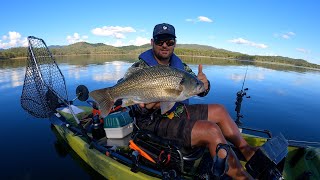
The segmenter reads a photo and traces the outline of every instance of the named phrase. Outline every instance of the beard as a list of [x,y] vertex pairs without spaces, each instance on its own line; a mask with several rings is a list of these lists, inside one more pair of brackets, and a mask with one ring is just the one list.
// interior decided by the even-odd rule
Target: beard
[[169,62],[171,57],[173,53],[173,50],[167,49],[169,48],[165,48],[157,49],[153,48],[153,52],[155,56],[159,61],[164,62]]

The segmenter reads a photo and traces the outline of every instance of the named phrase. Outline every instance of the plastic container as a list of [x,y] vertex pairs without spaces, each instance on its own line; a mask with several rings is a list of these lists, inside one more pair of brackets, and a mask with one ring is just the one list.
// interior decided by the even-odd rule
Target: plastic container
[[106,133],[107,138],[115,138],[115,139],[119,138],[123,138],[125,137],[133,131],[133,123],[130,123],[122,127],[116,128],[104,128],[104,129]]
[[122,112],[123,111],[118,111],[120,112],[117,112],[110,114],[104,118],[104,128],[119,128],[127,125],[133,122],[133,120],[130,116],[128,111]]
[[110,146],[128,146],[129,142],[131,139],[131,135],[128,135],[122,138],[106,138],[107,140],[107,145]]

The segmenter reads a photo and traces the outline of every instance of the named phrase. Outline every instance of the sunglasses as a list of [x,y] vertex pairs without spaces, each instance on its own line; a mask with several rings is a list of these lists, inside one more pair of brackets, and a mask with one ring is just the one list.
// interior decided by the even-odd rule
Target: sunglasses
[[154,43],[158,46],[162,46],[165,42],[167,46],[173,46],[175,44],[175,40],[173,39],[162,40],[156,39],[158,40],[154,40]]

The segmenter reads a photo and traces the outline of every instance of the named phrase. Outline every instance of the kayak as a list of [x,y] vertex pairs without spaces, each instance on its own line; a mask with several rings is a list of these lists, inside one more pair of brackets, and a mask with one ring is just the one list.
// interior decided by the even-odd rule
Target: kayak
[[[71,115],[60,111],[58,117],[52,117],[55,118],[62,119],[60,124],[54,122],[58,120],[52,120],[55,129],[58,135],[63,138],[79,157],[105,178],[110,179],[156,179],[163,178],[162,175],[161,169],[143,167],[141,171],[133,172],[132,169],[132,158],[130,158],[132,151],[128,146],[132,134],[131,133],[122,138],[114,138],[114,139],[105,137],[96,142],[95,148],[77,131],[70,129],[75,122],[73,120]],[[285,179],[296,179],[308,177],[310,179],[320,179],[320,148],[290,144],[288,147],[288,152],[285,158],[284,164],[282,172],[282,177]],[[270,138],[264,137],[260,137],[253,135],[242,133],[243,136],[250,145],[257,146],[262,146]],[[83,106],[78,107],[84,111],[78,115],[79,118],[88,116],[92,112],[92,108]],[[194,179],[197,173],[194,173],[189,176],[182,177],[188,179]],[[119,117],[123,116],[122,112],[118,112]],[[245,160],[240,162],[245,165]]]
[[[107,179],[211,179],[216,177],[213,172],[217,169],[209,152],[206,147],[188,148],[181,147],[171,140],[161,138],[150,132],[139,130],[131,113],[132,109],[115,106],[105,119],[99,116],[99,110],[94,101],[89,100],[88,89],[82,85],[78,86],[76,90],[76,97],[72,101],[68,100],[68,96],[65,79],[47,46],[42,39],[28,36],[28,56],[24,83],[20,100],[22,108],[34,117],[39,118],[49,119],[59,139],[63,139],[80,158],[97,172]],[[239,126],[245,140],[251,145],[260,147],[247,163],[239,151],[230,144],[228,148],[232,149],[248,172],[256,179],[320,179],[320,148],[312,146],[312,142],[300,142],[286,140],[282,135],[272,136],[269,132]],[[237,93],[237,123],[241,117],[240,110],[242,98],[246,94],[246,88]],[[76,100],[87,102],[87,106],[74,104]],[[253,132],[264,132],[266,137],[258,136]],[[226,179],[231,178],[224,174],[219,174],[219,178]]]

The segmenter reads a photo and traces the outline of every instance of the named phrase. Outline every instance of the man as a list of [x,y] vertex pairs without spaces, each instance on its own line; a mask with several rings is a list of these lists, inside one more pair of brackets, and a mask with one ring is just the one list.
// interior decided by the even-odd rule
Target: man
[[[164,138],[176,140],[184,146],[190,147],[199,146],[207,146],[212,157],[216,157],[218,151],[218,159],[223,160],[227,159],[229,168],[225,169],[226,173],[233,178],[240,179],[248,179],[252,178],[244,169],[235,155],[231,150],[227,158],[228,149],[221,148],[219,152],[217,149],[222,144],[227,144],[227,140],[234,144],[242,153],[247,161],[251,158],[255,152],[256,148],[250,146],[242,137],[237,126],[231,118],[227,111],[222,105],[214,104],[205,104],[189,105],[187,100],[176,104],[171,110],[164,115],[156,113],[160,106],[159,102],[144,104],[139,104],[139,110],[140,115],[137,119],[137,124],[139,128],[149,130]],[[174,53],[174,49],[176,45],[176,40],[175,29],[172,25],[165,23],[154,26],[153,37],[151,40],[152,49],[144,52],[139,56],[139,61],[133,64],[132,67],[141,67],[154,66],[159,64],[166,65],[181,69],[195,75],[189,67],[180,60]],[[198,71],[197,78],[204,83],[206,91],[198,95],[205,96],[210,92],[210,83],[205,75],[202,71],[202,65],[198,65]]]

